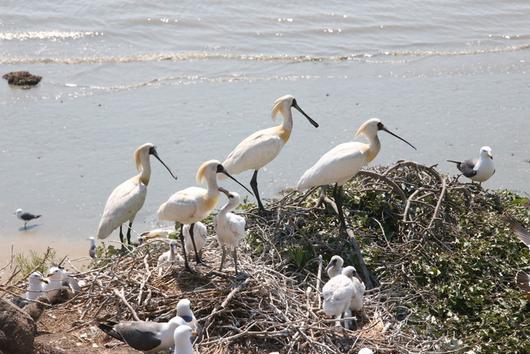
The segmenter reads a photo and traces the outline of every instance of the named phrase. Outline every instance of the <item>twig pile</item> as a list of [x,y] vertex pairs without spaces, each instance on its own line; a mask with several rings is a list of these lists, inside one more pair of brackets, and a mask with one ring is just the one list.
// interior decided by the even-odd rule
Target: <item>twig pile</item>
[[[233,277],[233,268],[225,269],[223,273],[216,271],[221,259],[217,241],[210,240],[202,254],[207,266],[198,265],[194,274],[184,272],[181,265],[167,269],[160,278],[155,264],[158,256],[167,249],[167,240],[155,240],[139,247],[126,255],[103,258],[92,264],[91,270],[77,275],[88,283],[87,287],[72,299],[54,309],[55,317],[70,316],[70,332],[81,333],[93,325],[93,321],[135,319],[162,321],[175,316],[175,306],[180,298],[189,298],[196,316],[202,328],[195,342],[198,353],[238,353],[279,351],[283,353],[355,353],[364,345],[380,352],[457,351],[446,335],[435,334],[439,329],[411,304],[418,303],[433,305],[439,300],[439,294],[418,285],[418,279],[408,271],[417,260],[427,263],[434,253],[451,252],[456,236],[460,231],[458,224],[461,214],[490,205],[503,213],[494,196],[483,192],[476,186],[462,184],[441,174],[434,168],[403,160],[390,168],[378,168],[361,173],[345,187],[345,214],[353,233],[349,236],[339,229],[333,203],[325,194],[312,190],[303,195],[287,191],[282,198],[269,203],[269,214],[260,216],[250,204],[245,206],[248,229],[247,242],[240,247],[242,275]],[[334,321],[325,317],[321,310],[320,290],[327,277],[321,276],[323,265],[332,255],[339,254],[350,264],[359,265],[359,260],[351,248],[352,236],[359,245],[367,265],[369,280],[375,286],[365,294],[365,311],[368,319],[352,331],[334,327]],[[90,344],[97,331],[82,339]],[[23,292],[23,283],[17,286]]]

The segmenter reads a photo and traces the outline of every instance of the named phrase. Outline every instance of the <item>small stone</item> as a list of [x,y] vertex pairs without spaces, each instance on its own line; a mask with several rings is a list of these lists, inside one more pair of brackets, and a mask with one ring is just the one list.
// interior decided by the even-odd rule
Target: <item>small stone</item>
[[7,80],[9,85],[26,86],[35,86],[41,81],[42,77],[37,75],[34,75],[26,71],[19,71],[15,72],[5,73],[2,77]]

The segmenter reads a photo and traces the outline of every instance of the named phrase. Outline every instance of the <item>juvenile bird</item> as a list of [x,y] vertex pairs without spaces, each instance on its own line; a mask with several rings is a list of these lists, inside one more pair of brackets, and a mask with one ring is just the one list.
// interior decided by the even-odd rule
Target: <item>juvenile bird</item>
[[[331,278],[324,286],[322,290],[323,302],[323,310],[326,315],[333,316],[336,320],[336,326],[340,326],[340,320],[344,313],[349,312],[351,301],[355,292],[355,288],[352,281],[349,273],[345,274],[344,272]],[[345,325],[346,329],[348,326],[346,323]]]
[[342,273],[344,261],[341,256],[335,255],[330,259],[330,261],[326,267],[326,271],[327,273],[329,278],[332,278],[337,275]]
[[158,275],[161,276],[163,271],[163,268],[169,267],[176,264],[181,261],[182,261],[182,258],[178,255],[177,250],[177,241],[175,240],[171,240],[170,243],[170,249],[159,256],[157,263],[157,267],[159,271]]
[[221,264],[220,265],[219,271],[222,271],[225,259],[227,247],[231,249],[234,262],[236,276],[238,274],[237,261],[237,248],[240,240],[244,238],[246,234],[245,229],[246,222],[243,217],[230,212],[240,204],[240,197],[238,193],[234,192],[230,192],[223,190],[228,199],[228,201],[214,218],[214,228],[217,235],[217,238],[222,250]]

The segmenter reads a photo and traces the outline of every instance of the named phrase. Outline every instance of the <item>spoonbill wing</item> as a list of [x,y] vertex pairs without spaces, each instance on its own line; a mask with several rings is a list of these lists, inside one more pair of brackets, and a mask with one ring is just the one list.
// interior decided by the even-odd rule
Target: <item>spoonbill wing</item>
[[229,173],[237,174],[247,170],[255,170],[260,168],[272,161],[280,152],[284,144],[283,140],[279,136],[277,132],[277,128],[273,127],[256,132],[245,139],[231,152],[222,164]]
[[358,172],[366,163],[366,152],[368,145],[358,142],[350,142],[338,145],[326,153],[310,168],[303,174],[298,183],[298,190],[304,190],[316,186],[326,185],[336,183],[340,185],[344,183]]
[[101,239],[110,235],[112,231],[135,216],[139,209],[143,206],[146,195],[146,186],[138,181],[136,177],[134,177],[124,182],[115,188],[109,197],[106,203],[97,233],[97,237]]

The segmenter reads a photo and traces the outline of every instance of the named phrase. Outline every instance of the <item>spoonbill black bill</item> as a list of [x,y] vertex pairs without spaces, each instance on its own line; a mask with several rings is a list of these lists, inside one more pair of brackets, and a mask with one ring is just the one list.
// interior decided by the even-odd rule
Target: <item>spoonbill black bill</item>
[[249,136],[239,143],[223,162],[223,166],[229,173],[236,174],[249,170],[254,170],[250,184],[258,203],[259,210],[264,211],[265,209],[260,198],[257,181],[258,171],[274,159],[280,152],[289,139],[293,126],[293,121],[291,107],[297,110],[315,127],[320,126],[301,109],[294,97],[290,95],[286,95],[279,98],[274,102],[272,110],[272,117],[273,121],[280,112],[283,117],[283,123],[277,126],[257,131]]
[[368,140],[368,144],[359,142],[350,142],[341,144],[335,147],[323,155],[313,166],[306,170],[299,180],[297,186],[298,190],[302,191],[313,187],[334,184],[334,198],[337,206],[339,218],[342,227],[346,229],[346,224],[342,208],[341,194],[342,185],[356,175],[359,171],[376,157],[380,150],[381,144],[378,135],[378,131],[384,131],[401,140],[416,150],[414,146],[404,139],[388,130],[378,118],[372,118],[363,123],[356,132],[356,136],[364,135]]
[[150,156],[152,155],[161,162],[175,180],[178,178],[172,174],[170,169],[160,158],[154,145],[150,143],[146,143],[136,149],[134,157],[138,174],[122,183],[113,190],[106,203],[97,232],[97,239],[106,239],[116,228],[120,227],[120,241],[124,250],[124,244],[122,228],[122,224],[129,222],[127,232],[127,242],[131,245],[131,232],[134,219],[137,213],[143,205],[146,197],[147,187],[149,183],[151,174]]
[[207,188],[195,187],[190,187],[179,191],[174,194],[164,203],[158,208],[158,216],[160,220],[173,221],[176,229],[180,222],[180,236],[185,266],[186,270],[191,271],[187,258],[183,229],[183,225],[190,224],[190,233],[191,239],[195,253],[196,263],[198,264],[202,262],[197,250],[194,238],[194,224],[202,220],[208,216],[217,204],[221,188],[218,185],[217,174],[222,173],[236,182],[252,194],[247,188],[228,173],[220,162],[216,160],[210,160],[203,163],[199,168],[196,177],[197,184],[206,181]]

